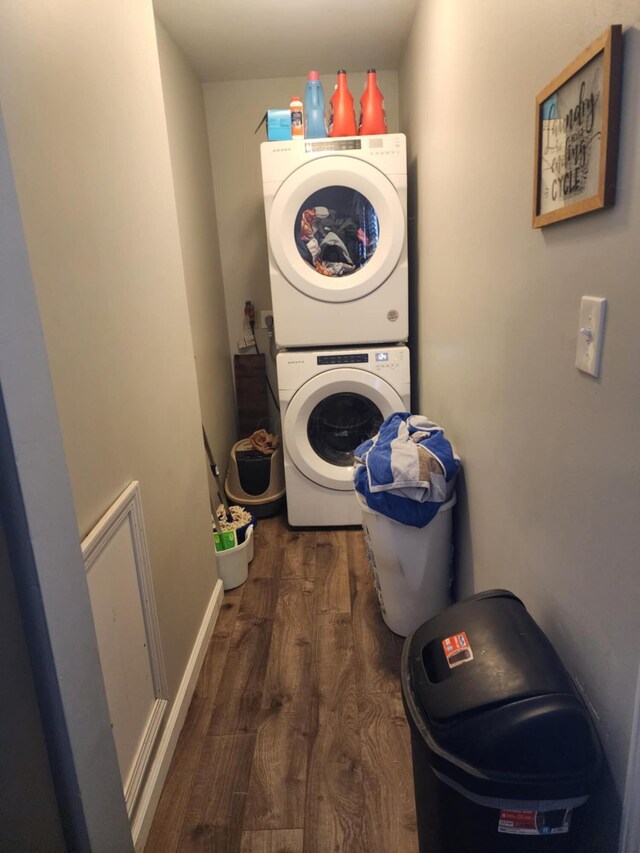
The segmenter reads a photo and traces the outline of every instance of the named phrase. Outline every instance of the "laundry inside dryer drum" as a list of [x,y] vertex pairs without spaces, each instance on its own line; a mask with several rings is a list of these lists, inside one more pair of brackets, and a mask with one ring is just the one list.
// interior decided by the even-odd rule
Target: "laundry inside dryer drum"
[[375,435],[383,421],[383,417],[377,406],[364,396],[354,393],[340,393],[329,396],[315,406],[308,420],[307,435],[312,448],[322,459],[334,465],[345,467],[353,464],[353,452],[361,443]]
[[298,211],[294,228],[294,237],[301,257],[320,274],[327,276],[348,276],[362,268],[375,252],[379,238],[379,222],[372,205],[359,191],[343,186],[329,186],[317,191],[307,198]]

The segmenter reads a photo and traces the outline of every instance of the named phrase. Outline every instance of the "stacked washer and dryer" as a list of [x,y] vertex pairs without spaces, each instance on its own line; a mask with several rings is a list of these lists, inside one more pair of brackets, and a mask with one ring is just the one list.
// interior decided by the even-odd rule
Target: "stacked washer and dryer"
[[277,371],[289,523],[293,526],[336,526],[361,524],[362,515],[352,485],[353,449],[377,432],[382,421],[392,412],[410,410],[408,294],[406,141],[403,134],[388,135],[264,142],[261,147],[262,169],[277,360]]

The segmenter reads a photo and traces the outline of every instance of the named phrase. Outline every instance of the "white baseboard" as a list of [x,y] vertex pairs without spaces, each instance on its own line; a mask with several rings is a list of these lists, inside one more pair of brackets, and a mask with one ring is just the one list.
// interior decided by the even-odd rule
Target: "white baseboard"
[[637,853],[640,849],[640,786],[640,673],[639,671],[636,693],[633,723],[631,738],[621,825],[621,835],[619,853]]
[[218,580],[214,588],[178,690],[167,719],[165,727],[131,822],[132,835],[136,851],[142,851],[146,842],[180,732],[183,726],[199,674],[223,600],[223,590],[222,581]]

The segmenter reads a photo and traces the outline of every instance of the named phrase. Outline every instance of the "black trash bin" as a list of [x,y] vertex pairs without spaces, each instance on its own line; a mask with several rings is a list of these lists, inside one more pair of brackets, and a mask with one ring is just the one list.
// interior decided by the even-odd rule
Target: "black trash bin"
[[516,596],[506,590],[491,590],[457,603],[419,627],[405,642],[402,660],[402,690],[411,736],[420,853],[528,853],[535,850],[562,853],[575,850],[577,829],[583,806],[593,789],[601,764],[601,748],[590,715],[552,645]]

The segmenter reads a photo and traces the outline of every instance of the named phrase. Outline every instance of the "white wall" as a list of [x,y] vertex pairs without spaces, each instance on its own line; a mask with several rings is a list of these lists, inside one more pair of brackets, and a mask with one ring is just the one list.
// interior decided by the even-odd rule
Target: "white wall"
[[[468,3],[431,0],[420,5],[401,74],[402,126],[409,138],[413,230],[414,344],[418,352],[419,409],[444,425],[464,461],[458,558],[461,592],[504,586],[521,596],[548,634],[592,704],[618,789],[623,792],[640,650],[638,559],[640,548],[640,397],[638,390],[640,291],[640,161],[637,154],[640,129],[640,14],[635,0],[522,4],[499,0]],[[531,228],[535,95],[611,23],[622,23],[626,31],[618,198],[615,208],[537,230]],[[579,299],[584,294],[607,297],[609,304],[601,377],[594,380],[574,368]]]
[[160,22],[156,19],[158,46],[182,255],[202,417],[217,465],[224,471],[235,436],[235,407],[218,234],[202,85],[185,57]]
[[[205,84],[204,89],[216,199],[231,352],[235,353],[238,338],[242,335],[243,308],[246,299],[252,299],[257,311],[271,307],[266,232],[263,201],[260,156],[260,145],[266,138],[265,126],[253,134],[267,108],[287,108],[293,96],[304,97],[306,78],[290,77],[274,79],[237,81]],[[396,71],[379,71],[378,82],[384,95],[389,131],[398,131],[398,76]],[[366,72],[348,73],[348,83],[358,111],[360,96],[364,88]],[[327,108],[335,81],[335,72],[321,73]],[[266,331],[258,334],[258,344],[262,351],[269,349]],[[275,366],[267,359],[272,386],[276,391]]]
[[7,0],[0,10],[0,89],[28,250],[49,356],[80,536],[84,536],[131,479],[139,479],[170,694],[175,694],[216,580],[198,397],[152,6],[150,0],[140,3],[69,0]]

